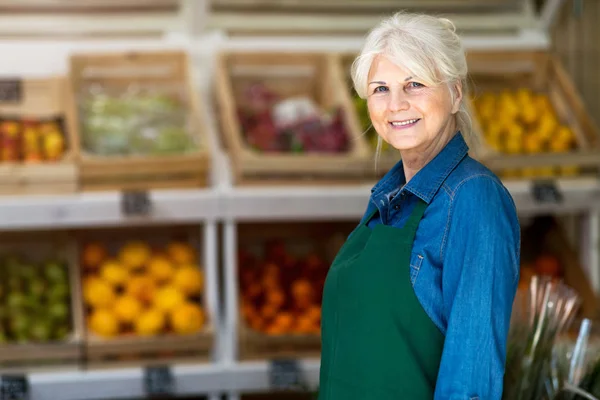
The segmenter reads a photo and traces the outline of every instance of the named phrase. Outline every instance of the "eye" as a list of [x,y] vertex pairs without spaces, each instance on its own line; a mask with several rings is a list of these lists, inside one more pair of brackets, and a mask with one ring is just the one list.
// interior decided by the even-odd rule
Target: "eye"
[[420,88],[425,87],[424,85],[418,82],[409,82],[407,85],[408,88],[412,89],[416,88]]
[[373,93],[384,93],[388,91],[388,88],[385,86],[377,86],[373,91]]

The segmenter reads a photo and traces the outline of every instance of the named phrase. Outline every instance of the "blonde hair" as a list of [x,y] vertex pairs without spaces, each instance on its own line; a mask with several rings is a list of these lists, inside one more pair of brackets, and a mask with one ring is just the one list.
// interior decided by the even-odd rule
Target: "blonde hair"
[[[423,14],[415,14],[399,12],[385,19],[369,32],[360,54],[354,61],[351,67],[351,73],[354,87],[359,96],[363,99],[367,97],[368,77],[371,66],[377,55],[384,55],[393,62],[407,69],[426,85],[436,86],[447,83],[454,102],[456,93],[452,87],[458,83],[462,84],[462,100],[456,116],[456,124],[467,142],[474,145],[475,137],[472,131],[471,117],[465,101],[468,95],[467,75],[468,71],[465,52],[455,26],[450,20]],[[381,146],[381,138],[379,138],[377,154],[379,154]]]

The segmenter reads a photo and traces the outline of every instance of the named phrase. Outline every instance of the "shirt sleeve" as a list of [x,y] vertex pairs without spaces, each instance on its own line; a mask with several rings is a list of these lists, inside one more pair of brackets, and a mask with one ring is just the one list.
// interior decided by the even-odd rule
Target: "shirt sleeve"
[[444,300],[444,314],[447,320],[447,328],[444,347],[435,392],[435,400],[470,400],[475,399],[500,400],[502,396],[504,371],[506,356],[506,342],[514,298],[518,284],[520,256],[520,229],[516,210],[511,196],[501,183],[490,176],[477,176],[466,181],[455,191],[450,208],[443,257],[442,291]]

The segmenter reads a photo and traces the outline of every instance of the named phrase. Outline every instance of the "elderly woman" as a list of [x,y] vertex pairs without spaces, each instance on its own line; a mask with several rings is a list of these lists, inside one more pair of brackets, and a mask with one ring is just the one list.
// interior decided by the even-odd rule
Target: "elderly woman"
[[319,400],[389,400],[393,399],[496,400],[502,396],[507,333],[519,276],[520,250],[520,229],[514,203],[509,193],[493,173],[468,155],[471,138],[470,118],[465,106],[467,65],[461,42],[451,21],[429,16],[397,13],[372,30],[352,68],[354,85],[360,96],[367,99],[370,118],[380,137],[400,152],[401,160],[373,187],[367,209],[359,225],[350,235],[331,266],[324,288],[322,319],[322,354]]

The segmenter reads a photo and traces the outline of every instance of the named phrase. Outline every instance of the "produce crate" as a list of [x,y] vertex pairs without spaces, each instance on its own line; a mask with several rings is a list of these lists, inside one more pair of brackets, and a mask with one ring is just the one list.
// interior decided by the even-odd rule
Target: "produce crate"
[[[22,195],[43,193],[47,194],[75,192],[77,188],[77,169],[75,157],[73,114],[69,97],[67,81],[65,77],[48,77],[50,78],[24,79],[13,82],[7,89],[13,96],[4,97],[0,104],[0,194]],[[37,129],[24,129],[22,120],[30,124],[35,121],[55,124],[60,132],[41,131]],[[20,122],[13,132],[16,136],[8,133],[10,123],[16,121]]]
[[76,368],[82,359],[81,349],[83,325],[82,313],[78,287],[78,272],[73,241],[66,235],[30,232],[26,233],[4,233],[0,235],[0,268],[2,292],[0,330],[3,339],[0,345],[0,373],[20,373],[67,368]]
[[[352,105],[339,66],[332,55],[323,53],[247,52],[220,53],[217,59],[215,93],[223,138],[233,166],[233,178],[236,184],[339,183],[361,180],[365,177],[364,165],[370,154],[365,140],[361,135],[359,123],[353,115]],[[312,123],[298,124],[293,114],[299,115],[305,112],[312,114],[315,105],[319,113],[335,110],[332,119],[337,128],[327,129],[325,134],[311,132]],[[304,98],[304,103],[289,103]],[[319,119],[308,119],[314,123]],[[324,144],[325,139],[331,142]]]
[[76,123],[78,131],[76,144],[79,155],[82,190],[142,190],[168,188],[203,187],[209,184],[210,155],[201,106],[192,78],[187,54],[183,52],[161,52],[134,52],[107,54],[76,54],[71,57],[71,89],[73,93]]
[[177,362],[209,360],[212,355],[214,339],[214,321],[208,310],[204,273],[202,265],[200,238],[195,227],[168,227],[112,229],[103,229],[78,233],[82,276],[82,288],[86,322],[86,338],[85,349],[88,365],[97,368],[116,366],[162,364],[166,362]]
[[581,298],[581,316],[592,318],[598,317],[598,299],[590,283],[587,275],[580,261],[580,254],[573,246],[560,220],[554,217],[537,217],[528,225],[524,225],[522,234],[521,271],[519,288],[524,289],[528,286],[530,278],[535,274],[549,276],[553,278],[562,280],[576,291]]
[[533,179],[563,177],[574,177],[590,174],[597,175],[600,167],[600,136],[598,128],[587,113],[582,100],[558,59],[548,53],[527,51],[501,52],[482,52],[468,53],[468,60],[472,83],[473,102],[476,110],[474,117],[483,148],[479,159],[504,178]]
[[287,357],[317,357],[320,351],[320,310],[322,290],[328,269],[337,252],[355,225],[350,223],[255,223],[238,225],[238,244],[239,305],[240,315],[238,327],[239,355],[241,359],[257,359]]

